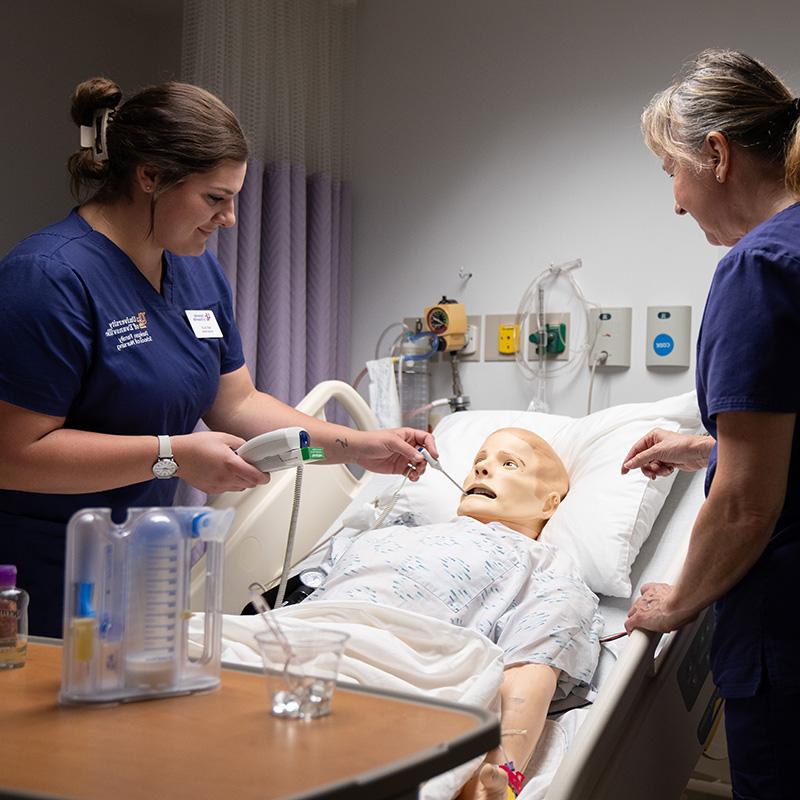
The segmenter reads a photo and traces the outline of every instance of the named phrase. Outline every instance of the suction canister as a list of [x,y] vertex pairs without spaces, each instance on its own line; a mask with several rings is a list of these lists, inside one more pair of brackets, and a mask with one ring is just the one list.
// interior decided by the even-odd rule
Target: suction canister
[[[208,690],[220,685],[222,574],[224,540],[233,518],[233,511],[198,507],[131,509],[125,522],[119,525],[112,522],[110,508],[77,511],[68,524],[65,591],[64,654],[60,699],[62,703],[99,703],[133,700]],[[191,552],[198,540],[206,545],[206,580],[203,610],[203,647],[191,648],[189,641]]]

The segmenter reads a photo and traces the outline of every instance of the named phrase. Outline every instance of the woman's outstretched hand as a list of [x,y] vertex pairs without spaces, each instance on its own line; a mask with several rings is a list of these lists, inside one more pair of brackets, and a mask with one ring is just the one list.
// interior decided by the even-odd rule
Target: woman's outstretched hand
[[427,463],[417,448],[424,447],[434,458],[438,458],[438,452],[432,434],[420,430],[405,427],[401,428],[361,432],[355,442],[354,454],[356,463],[372,472],[391,474],[404,474],[412,463],[414,467],[409,476],[409,480],[416,481],[424,473]]
[[714,441],[710,436],[704,435],[683,434],[655,428],[635,443],[623,460],[621,471],[623,475],[638,468],[649,478],[654,479],[659,476],[669,475],[676,469],[692,472],[706,468]]

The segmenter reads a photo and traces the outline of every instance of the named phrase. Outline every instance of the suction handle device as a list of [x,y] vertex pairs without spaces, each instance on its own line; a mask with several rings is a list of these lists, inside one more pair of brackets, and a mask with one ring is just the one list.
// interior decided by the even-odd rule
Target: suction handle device
[[458,488],[459,492],[466,494],[463,489],[442,467],[439,461],[432,456],[424,447],[419,447],[418,450],[423,456],[427,463],[434,469],[439,471]]
[[236,452],[239,456],[265,473],[296,467],[306,462],[324,459],[324,449],[311,447],[309,433],[300,427],[290,427],[261,434],[245,442]]

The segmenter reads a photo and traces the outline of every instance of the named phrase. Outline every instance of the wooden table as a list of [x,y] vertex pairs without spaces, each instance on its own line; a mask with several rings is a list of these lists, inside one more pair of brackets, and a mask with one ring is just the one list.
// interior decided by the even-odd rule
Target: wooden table
[[141,798],[180,800],[300,798],[415,798],[417,784],[496,746],[500,739],[496,717],[482,710],[361,689],[337,687],[331,716],[308,722],[273,718],[268,712],[266,682],[259,672],[223,669],[221,689],[210,693],[100,707],[59,707],[61,646],[29,643],[28,662],[22,669],[0,671],[0,717],[4,729],[0,741],[0,796],[114,799]]

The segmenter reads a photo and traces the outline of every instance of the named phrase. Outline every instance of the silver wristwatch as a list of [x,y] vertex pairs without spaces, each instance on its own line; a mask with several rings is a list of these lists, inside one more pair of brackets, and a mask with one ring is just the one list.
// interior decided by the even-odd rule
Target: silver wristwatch
[[159,449],[157,458],[152,467],[152,471],[155,478],[162,479],[166,479],[174,477],[178,469],[178,465],[174,459],[171,444],[170,437],[166,435],[158,435]]

